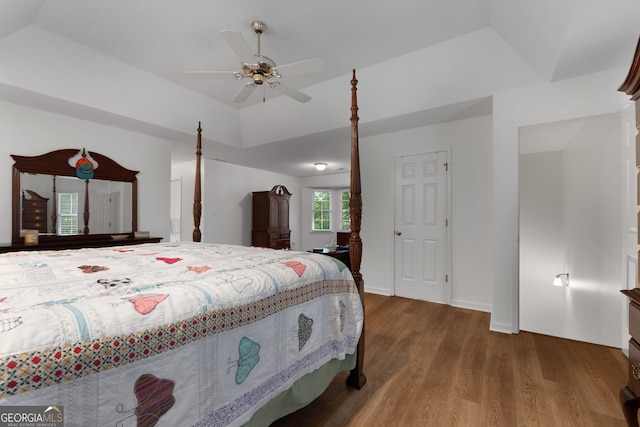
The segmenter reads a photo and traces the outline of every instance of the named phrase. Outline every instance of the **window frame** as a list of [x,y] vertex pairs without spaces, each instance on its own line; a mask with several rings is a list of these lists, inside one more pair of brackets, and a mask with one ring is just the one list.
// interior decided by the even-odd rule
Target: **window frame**
[[[332,199],[330,190],[320,189],[314,189],[312,192],[312,231],[331,231],[332,225]],[[315,196],[319,193],[324,193],[328,194],[328,200],[317,200]],[[318,221],[324,224],[328,219],[328,228],[316,228],[317,221]],[[328,203],[328,209],[320,208],[316,210],[316,203]],[[317,219],[317,214],[321,214],[321,218]]]
[[[56,231],[57,235],[66,236],[77,235],[78,233],[79,221],[78,223],[79,195],[77,192],[66,192],[57,194],[56,212],[57,218]],[[69,204],[71,208],[71,213],[63,213],[61,205],[62,203],[62,199],[66,196],[71,196],[72,199],[75,199],[75,207],[74,204],[74,200],[72,200]],[[63,224],[65,218],[75,218],[75,225],[65,225],[64,227],[65,231],[63,231]],[[73,227],[73,232],[65,232],[68,227]],[[74,208],[75,208],[75,213],[73,213]]]
[[[350,232],[350,210],[349,206],[350,190],[348,187],[332,187],[328,188],[311,188],[311,232]],[[316,229],[316,214],[317,210],[315,209],[316,195],[318,192],[329,193],[329,210],[324,212],[328,212],[329,218],[329,229]],[[347,198],[343,199],[344,192],[348,194]],[[343,227],[347,225],[346,229]]]
[[[341,207],[340,212],[340,222],[339,220],[340,227],[339,232],[351,232],[350,224],[350,189],[345,189],[339,190]],[[347,194],[346,201],[344,196],[344,195]],[[347,206],[345,208],[345,201]]]

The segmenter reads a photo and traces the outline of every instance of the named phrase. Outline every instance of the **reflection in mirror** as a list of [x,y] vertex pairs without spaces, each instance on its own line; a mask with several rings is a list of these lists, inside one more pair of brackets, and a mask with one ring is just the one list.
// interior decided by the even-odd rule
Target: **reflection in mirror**
[[[21,173],[22,208],[21,229],[38,229],[40,234],[61,235],[70,235],[83,234],[83,215],[85,192],[85,181],[74,177],[26,173]],[[88,226],[90,234],[132,233],[132,183],[91,179],[89,183],[89,221]],[[40,211],[33,213],[31,207]],[[33,218],[39,221],[34,223]]]
[[137,230],[137,171],[125,168],[110,158],[101,154],[83,149],[62,149],[36,156],[10,155],[15,161],[12,172],[12,244],[19,244],[23,243],[21,230],[32,229],[39,231],[47,242],[95,239],[109,239],[115,234],[132,236]]

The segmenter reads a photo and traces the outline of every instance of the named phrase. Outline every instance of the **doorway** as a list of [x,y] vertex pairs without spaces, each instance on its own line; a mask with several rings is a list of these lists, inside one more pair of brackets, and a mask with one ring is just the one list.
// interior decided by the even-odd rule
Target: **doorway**
[[[519,133],[520,149],[519,175],[520,213],[520,311],[520,329],[538,333],[610,346],[619,346],[621,324],[619,291],[626,282],[624,243],[629,238],[625,230],[634,218],[629,218],[631,196],[635,205],[635,185],[632,190],[628,185],[626,159],[629,154],[624,148],[623,120],[620,114],[616,114],[521,128]],[[568,279],[559,286],[553,286],[555,275],[569,273]]]

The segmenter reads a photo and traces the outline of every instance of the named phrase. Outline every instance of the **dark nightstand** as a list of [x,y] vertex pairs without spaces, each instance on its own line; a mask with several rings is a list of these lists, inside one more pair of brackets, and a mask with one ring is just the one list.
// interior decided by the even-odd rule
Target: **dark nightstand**
[[348,246],[339,246],[336,250],[332,251],[327,248],[319,249],[314,249],[308,252],[318,253],[332,257],[337,259],[344,263],[351,271],[350,255]]

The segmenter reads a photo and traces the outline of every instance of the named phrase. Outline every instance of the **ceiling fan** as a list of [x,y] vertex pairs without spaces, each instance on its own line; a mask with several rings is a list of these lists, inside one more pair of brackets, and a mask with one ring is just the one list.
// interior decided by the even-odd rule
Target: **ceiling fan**
[[301,61],[280,66],[276,66],[275,60],[261,54],[260,45],[260,36],[266,29],[266,24],[261,21],[251,21],[251,27],[257,36],[257,54],[252,53],[245,39],[239,31],[231,30],[222,30],[221,35],[239,58],[241,62],[241,71],[185,71],[183,74],[191,78],[202,79],[225,79],[231,76],[241,81],[246,78],[252,80],[244,85],[234,98],[233,103],[239,103],[244,102],[257,86],[267,85],[271,88],[279,90],[284,94],[302,103],[312,100],[310,96],[297,90],[281,84],[279,80],[283,75],[288,76],[323,71],[325,66],[320,59],[316,58]]

